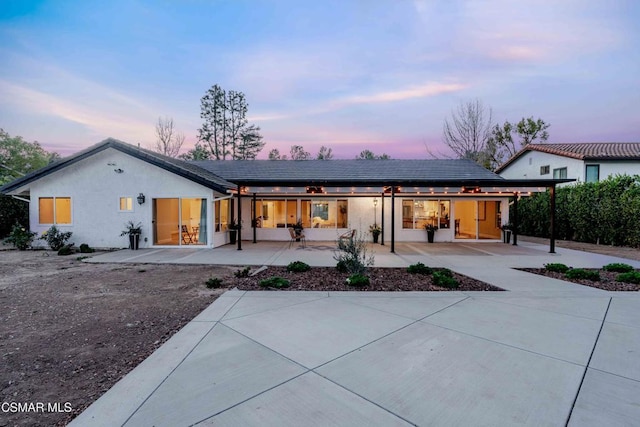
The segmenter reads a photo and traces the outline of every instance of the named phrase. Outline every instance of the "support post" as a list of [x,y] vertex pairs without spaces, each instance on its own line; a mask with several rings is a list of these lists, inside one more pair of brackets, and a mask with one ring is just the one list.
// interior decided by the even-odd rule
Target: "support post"
[[554,183],[550,188],[550,248],[549,253],[555,253],[555,238],[556,240],[555,231],[555,224],[556,202],[556,188]]
[[253,193],[252,204],[252,211],[253,213],[252,218],[253,238],[253,244],[257,243],[257,233],[256,229],[257,229],[256,204],[256,193]]
[[391,189],[391,248],[390,252],[395,254],[395,188],[392,184]]
[[238,211],[238,218],[237,222],[238,226],[237,233],[237,250],[242,250],[242,238],[241,234],[242,230],[242,208],[241,191],[241,187],[239,183],[237,189]]
[[384,210],[385,204],[384,191],[382,191],[381,194],[381,233],[380,237],[381,245],[385,246],[384,245],[384,229],[385,231]]
[[514,215],[513,222],[513,245],[517,247],[517,238],[519,225],[518,216],[517,206],[518,202],[518,193],[514,191],[513,217]]

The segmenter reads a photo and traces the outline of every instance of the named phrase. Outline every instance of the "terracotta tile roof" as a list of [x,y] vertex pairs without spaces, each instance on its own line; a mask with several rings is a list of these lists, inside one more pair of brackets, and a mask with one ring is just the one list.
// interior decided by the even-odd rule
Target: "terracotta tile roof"
[[530,144],[522,149],[498,168],[494,172],[499,173],[505,169],[512,163],[528,151],[537,151],[576,159],[583,160],[635,160],[640,161],[640,143],[558,143],[556,144]]
[[580,159],[640,159],[640,143],[565,143],[563,144],[529,144],[528,149]]

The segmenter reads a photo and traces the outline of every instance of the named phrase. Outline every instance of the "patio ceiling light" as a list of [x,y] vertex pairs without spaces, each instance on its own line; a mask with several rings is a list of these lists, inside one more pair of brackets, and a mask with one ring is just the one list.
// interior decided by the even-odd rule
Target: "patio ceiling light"
[[477,187],[467,187],[463,186],[461,190],[463,194],[464,193],[479,193],[482,191],[480,187],[476,186]]
[[307,186],[306,189],[306,193],[313,194],[319,194],[324,193],[324,188],[321,186]]

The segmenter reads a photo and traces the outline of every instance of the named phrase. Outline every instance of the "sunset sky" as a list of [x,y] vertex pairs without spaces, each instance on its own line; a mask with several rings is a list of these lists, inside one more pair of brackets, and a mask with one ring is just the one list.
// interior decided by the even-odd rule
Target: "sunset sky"
[[200,99],[212,84],[244,92],[249,104],[249,121],[260,126],[267,146],[259,157],[263,159],[272,147],[286,153],[294,143],[315,154],[322,144],[332,148],[336,158],[352,158],[364,148],[396,158],[427,158],[426,145],[433,151],[447,153],[442,143],[442,123],[460,103],[477,98],[493,110],[494,122],[515,121],[532,115],[551,124],[549,142],[640,142],[640,2],[633,0],[534,0],[404,1],[400,0],[320,1],[259,1],[173,0],[55,1],[3,0],[0,10],[0,127],[9,133],[40,142],[47,149],[67,155],[110,137],[147,147],[154,143],[154,124],[160,116],[173,117],[177,128],[187,135],[184,152],[195,143],[200,120]]

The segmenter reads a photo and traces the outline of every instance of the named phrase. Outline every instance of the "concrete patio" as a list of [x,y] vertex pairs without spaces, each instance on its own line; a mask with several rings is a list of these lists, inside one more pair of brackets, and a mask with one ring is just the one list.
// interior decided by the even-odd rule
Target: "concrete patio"
[[[184,425],[276,426],[375,425],[536,425],[609,426],[636,425],[640,415],[640,294],[629,292],[608,292],[521,272],[510,267],[537,267],[549,262],[562,262],[571,266],[599,267],[610,262],[624,262],[640,267],[638,262],[564,249],[549,255],[547,247],[526,243],[517,247],[495,243],[443,244],[398,244],[394,255],[387,248],[376,247],[376,266],[404,266],[420,261],[431,266],[448,268],[505,288],[508,292],[371,293],[365,292],[260,292],[228,291],[78,417],[71,425],[179,426]],[[92,262],[164,262],[248,265],[283,265],[298,259],[317,265],[334,265],[330,243],[315,242],[304,249],[274,242],[244,245],[242,253],[230,247],[213,249],[119,251],[95,257]]]

